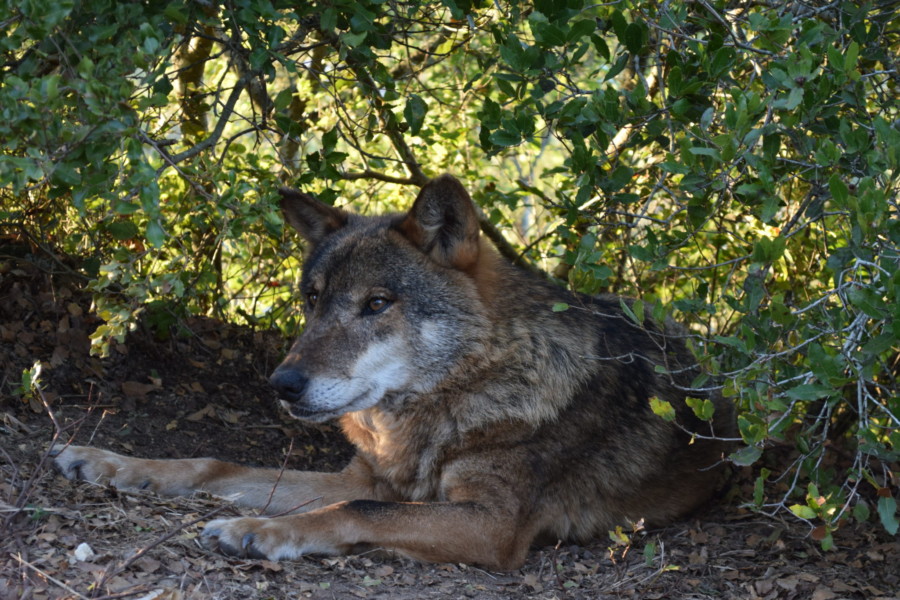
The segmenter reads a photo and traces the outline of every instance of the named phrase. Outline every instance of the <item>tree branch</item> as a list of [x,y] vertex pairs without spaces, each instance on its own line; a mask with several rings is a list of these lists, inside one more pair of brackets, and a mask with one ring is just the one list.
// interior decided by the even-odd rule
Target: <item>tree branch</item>
[[221,114],[212,133],[206,138],[192,147],[180,153],[172,155],[169,158],[172,163],[178,163],[182,161],[193,157],[216,144],[223,132],[242,92],[247,84],[247,76],[243,76],[238,79],[228,99],[225,104]]
[[381,99],[378,91],[378,87],[365,67],[357,61],[348,56],[347,63],[359,81],[369,93],[369,98],[377,112],[382,127],[410,174],[410,182],[421,187],[430,180],[422,170],[411,149],[395,125],[393,115]]
[[398,177],[370,170],[367,169],[361,172],[349,173],[341,173],[341,179],[348,180],[372,179],[374,180],[403,185],[415,185],[421,187],[423,184],[412,178],[406,178]]
[[543,278],[547,278],[548,274],[535,265],[525,259],[523,255],[510,244],[503,235],[480,208],[476,206],[480,229],[488,239],[490,239],[502,256],[514,264],[526,270]]

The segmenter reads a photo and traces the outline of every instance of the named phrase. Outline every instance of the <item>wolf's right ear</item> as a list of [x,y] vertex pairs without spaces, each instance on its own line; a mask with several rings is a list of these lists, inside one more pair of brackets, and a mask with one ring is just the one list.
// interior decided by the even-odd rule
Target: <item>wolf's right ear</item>
[[399,225],[399,230],[414,244],[439,264],[465,271],[476,264],[479,254],[479,224],[475,206],[463,185],[452,176],[445,174],[430,181],[421,190],[411,209],[405,218]]
[[340,209],[325,204],[311,196],[289,188],[280,188],[279,192],[282,197],[280,205],[285,219],[302,237],[313,245],[317,245],[323,238],[346,225],[348,218],[348,213]]

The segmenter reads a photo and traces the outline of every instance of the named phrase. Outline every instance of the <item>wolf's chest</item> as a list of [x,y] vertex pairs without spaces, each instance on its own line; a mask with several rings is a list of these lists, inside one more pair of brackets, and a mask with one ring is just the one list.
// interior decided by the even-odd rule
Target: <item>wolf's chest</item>
[[452,443],[453,428],[435,415],[403,415],[407,418],[400,418],[375,410],[347,414],[341,421],[346,435],[369,465],[376,483],[376,495],[401,501],[419,501],[438,500],[443,457],[448,444]]

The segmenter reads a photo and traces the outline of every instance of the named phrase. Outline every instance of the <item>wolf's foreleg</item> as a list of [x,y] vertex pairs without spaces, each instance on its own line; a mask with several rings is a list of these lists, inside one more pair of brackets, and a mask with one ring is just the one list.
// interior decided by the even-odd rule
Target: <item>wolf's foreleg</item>
[[524,561],[533,536],[516,518],[516,510],[508,505],[499,505],[494,498],[489,504],[474,502],[405,503],[360,500],[335,504],[303,514],[271,518],[244,517],[214,520],[208,523],[202,535],[207,546],[228,554],[275,560],[292,559],[308,554],[347,554],[370,548],[388,549],[415,559],[431,562],[473,563],[500,570],[519,568]]
[[202,491],[227,499],[241,506],[265,510],[269,514],[310,510],[344,500],[372,497],[371,484],[364,466],[352,463],[341,473],[321,473],[274,469],[254,468],[208,458],[184,459],[144,459],[124,456],[102,449],[71,445],[52,449],[56,466],[68,479],[86,481],[108,485],[124,490],[149,490],[165,496],[183,496]]

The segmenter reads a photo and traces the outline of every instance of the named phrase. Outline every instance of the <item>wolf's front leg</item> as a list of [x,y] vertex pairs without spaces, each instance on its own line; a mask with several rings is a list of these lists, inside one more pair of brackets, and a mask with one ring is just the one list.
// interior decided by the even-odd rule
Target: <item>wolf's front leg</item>
[[528,523],[517,520],[518,506],[512,503],[498,503],[495,497],[486,502],[401,503],[396,502],[360,501],[344,502],[303,514],[269,518],[250,517],[219,519],[208,522],[201,536],[208,547],[233,555],[275,560],[292,559],[308,554],[346,554],[369,548],[383,548],[422,561],[478,564],[492,569],[509,570],[519,567],[524,561],[535,533]]
[[372,497],[370,474],[364,465],[353,462],[341,473],[318,473],[248,467],[208,458],[159,460],[128,457],[97,448],[70,445],[57,447],[50,451],[55,457],[55,466],[70,480],[81,480],[110,485],[122,490],[149,490],[167,496],[182,496],[204,491],[249,508],[263,509],[270,514],[310,510],[344,500]]

